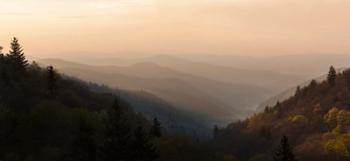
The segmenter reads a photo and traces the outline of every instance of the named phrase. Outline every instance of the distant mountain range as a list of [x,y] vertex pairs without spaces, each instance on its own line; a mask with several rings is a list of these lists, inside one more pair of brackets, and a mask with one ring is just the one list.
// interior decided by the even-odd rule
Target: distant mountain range
[[259,102],[267,98],[270,91],[258,86],[223,82],[209,79],[204,77],[196,76],[176,71],[166,67],[162,67],[153,63],[141,63],[125,67],[111,66],[94,66],[65,61],[57,59],[43,59],[38,61],[38,63],[55,66],[61,72],[81,79],[108,85],[115,88],[137,91],[143,90],[154,94],[177,107],[181,109],[201,114],[214,118],[219,122],[225,122],[235,120],[244,117],[250,113],[249,109],[243,107],[253,107]]
[[291,57],[289,56],[284,56],[264,58],[257,58],[233,56],[223,56],[203,55],[203,57],[190,55],[174,56],[161,55],[157,56],[133,59],[122,59],[110,57],[100,57],[97,59],[90,59],[78,60],[74,62],[57,59],[41,59],[37,60],[39,63],[47,65],[51,64],[60,71],[68,75],[75,76],[81,79],[108,85],[109,86],[115,88],[133,91],[145,91],[157,96],[180,110],[184,110],[205,116],[217,122],[225,123],[233,120],[242,119],[251,114],[257,109],[261,110],[263,106],[275,104],[279,100],[283,100],[294,94],[296,86],[304,83],[316,77],[325,73],[331,62],[338,67],[346,66],[346,55],[335,55],[327,60],[327,56],[321,56],[303,55]]
[[[263,70],[263,67],[251,67],[245,66],[242,62],[246,62],[256,60],[252,58],[240,62],[232,61],[232,63],[236,63],[236,65],[231,65],[216,63],[212,63],[204,61],[198,61],[203,59],[199,57],[195,57],[199,59],[197,60],[194,57],[193,60],[174,56],[162,55],[157,56],[131,59],[107,58],[102,58],[80,61],[88,64],[97,65],[107,65],[128,66],[137,64],[142,63],[153,63],[163,67],[167,67],[180,72],[215,80],[226,82],[250,85],[259,86],[268,89],[272,93],[277,94],[283,91],[288,87],[292,87],[296,84],[301,83],[306,80],[304,75],[297,74],[285,72],[279,72],[272,70]],[[213,61],[221,57],[219,56],[212,56]],[[261,60],[264,61],[259,64],[263,66],[265,60]],[[226,60],[227,61],[236,58],[234,57]],[[251,64],[255,65],[254,63]]]
[[244,56],[224,55],[207,55],[203,54],[195,55],[181,55],[181,57],[189,60],[201,62],[214,65],[218,65],[230,67],[250,70],[254,70],[258,69],[262,71],[292,75],[304,76],[305,77],[311,79],[319,76],[325,74],[324,72],[328,70],[329,66],[333,65],[339,68],[345,68],[350,67],[349,63],[350,55],[346,54],[333,54],[335,53],[326,54],[308,53],[310,54],[288,55],[273,56],[257,57]]
[[[239,73],[246,71],[256,71],[258,77],[261,72],[261,75],[270,78],[269,73],[275,75],[283,75],[294,79],[286,79],[281,81],[281,86],[277,87],[278,92],[276,94],[281,92],[297,84],[300,84],[306,81],[324,74],[324,71],[327,71],[330,65],[334,65],[338,68],[348,68],[349,66],[350,55],[342,54],[325,54],[313,53],[294,55],[266,56],[262,57],[256,57],[241,55],[243,56],[216,54],[205,54],[200,53],[196,54],[179,54],[175,56],[171,55],[159,55],[141,58],[132,58],[131,56],[127,58],[123,58],[116,56],[112,56],[117,54],[104,54],[104,56],[99,56],[95,58],[87,57],[83,59],[79,58],[75,58],[67,57],[68,60],[75,60],[73,61],[94,65],[117,65],[126,66],[142,62],[153,62],[160,65],[169,67],[180,66],[184,71],[188,72],[192,71],[190,67],[194,64],[206,66],[211,68],[216,67],[223,67],[230,68],[230,73],[239,76]],[[279,77],[271,77],[273,84],[278,81]],[[240,78],[233,80],[237,82],[242,78]],[[246,79],[246,81],[251,82],[251,79]],[[242,72],[235,72],[235,69]],[[88,54],[91,55],[100,55],[98,54]],[[286,84],[282,81],[285,81],[289,84]],[[202,68],[204,72],[206,68]],[[276,85],[272,85],[273,89]],[[173,69],[177,70],[179,69],[173,68]]]

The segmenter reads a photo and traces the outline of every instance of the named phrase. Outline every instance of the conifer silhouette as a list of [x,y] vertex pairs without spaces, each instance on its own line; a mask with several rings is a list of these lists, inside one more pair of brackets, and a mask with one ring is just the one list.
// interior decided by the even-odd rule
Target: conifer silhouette
[[48,79],[47,77],[48,81],[47,83],[48,87],[48,90],[51,96],[55,94],[54,93],[56,89],[57,85],[56,87],[57,78],[58,80],[58,75],[55,71],[53,67],[54,66],[50,66],[48,67],[47,68],[47,75]]
[[332,65],[329,70],[328,76],[327,77],[328,83],[332,86],[336,85],[335,84],[335,82],[337,74],[335,69]]
[[135,136],[135,138],[133,146],[134,157],[130,160],[135,161],[153,161],[157,159],[158,158],[154,146],[150,143],[148,138],[143,129],[142,126],[140,126],[136,128],[134,136]]
[[289,144],[288,139],[286,136],[282,136],[284,137],[281,140],[280,145],[276,151],[274,156],[273,159],[275,161],[298,161],[295,158],[295,157]]
[[10,50],[8,56],[7,54],[7,59],[8,57],[10,63],[14,66],[14,68],[20,72],[26,71],[25,70],[29,64],[28,63],[23,52],[23,50],[20,44],[19,43],[18,39],[16,37],[12,39]]
[[80,161],[96,161],[97,157],[97,146],[94,139],[94,129],[93,129],[88,125],[86,120],[81,117],[80,117],[78,130],[77,133],[76,137],[73,142],[72,147],[71,157],[73,160]]
[[105,121],[106,126],[105,129],[105,136],[103,146],[101,152],[102,150],[102,157],[104,161],[120,161],[124,160],[125,161],[129,160],[132,155],[130,149],[131,145],[130,141],[132,136],[130,129],[130,128],[124,118],[124,112],[118,99],[119,98],[115,98],[114,102],[111,109],[108,111],[106,120]]
[[161,124],[158,120],[157,118],[154,118],[152,127],[151,128],[150,134],[153,136],[158,137],[158,138],[162,136],[161,129]]
[[218,136],[219,131],[219,127],[216,125],[214,125],[213,134],[214,138],[217,138]]

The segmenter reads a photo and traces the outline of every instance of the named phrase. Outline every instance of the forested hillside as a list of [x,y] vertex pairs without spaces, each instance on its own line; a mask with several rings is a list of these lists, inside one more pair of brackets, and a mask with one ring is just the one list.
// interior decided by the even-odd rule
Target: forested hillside
[[[327,78],[324,82],[311,81],[309,85],[301,88],[297,88],[294,96],[271,107],[266,107],[264,112],[256,114],[248,119],[230,124],[222,129],[214,125],[213,134],[213,139],[200,140],[198,136],[205,136],[199,125],[197,129],[188,127],[196,126],[197,122],[182,114],[177,114],[173,107],[160,99],[145,92],[132,93],[127,91],[112,90],[107,87],[74,79],[57,73],[53,67],[41,68],[34,62],[29,64],[17,39],[13,39],[9,53],[0,55],[0,160],[9,161],[137,161],[293,161],[341,161],[350,159],[350,70],[345,70],[337,74],[335,68],[331,67]],[[167,106],[167,110],[158,110]]]
[[100,93],[113,93],[117,95],[124,100],[130,104],[132,109],[136,112],[140,113],[150,120],[154,118],[158,118],[162,123],[163,128],[168,132],[172,134],[179,134],[193,137],[202,140],[207,140],[212,138],[212,130],[213,122],[211,122],[211,119],[205,117],[199,114],[188,113],[188,111],[180,110],[173,105],[154,95],[145,91],[129,91],[117,89],[112,89],[107,87],[103,85],[99,85],[95,83],[87,83],[91,90]]
[[115,161],[154,161],[158,160],[167,161],[200,161],[232,160],[234,156],[216,152],[208,142],[201,142],[193,137],[187,137],[183,135],[179,135],[177,130],[164,128],[158,118],[145,118],[140,113],[134,112],[132,105],[137,105],[140,111],[147,112],[147,108],[152,105],[152,100],[148,101],[146,96],[142,97],[138,95],[133,99],[131,93],[112,92],[113,94],[105,93],[113,90],[93,84],[89,84],[57,73],[53,67],[41,68],[34,62],[30,64],[26,59],[22,49],[17,39],[13,39],[9,53],[0,55],[0,160],[9,161]]
[[215,144],[224,151],[235,155],[244,160],[269,160],[273,154],[274,148],[278,143],[280,137],[284,135],[288,136],[293,147],[298,160],[303,161],[342,161],[350,159],[350,137],[349,133],[350,121],[350,69],[337,74],[335,69],[331,66],[327,79],[319,84],[313,80],[308,86],[301,88],[297,88],[295,95],[286,101],[277,103],[274,107],[266,107],[264,112],[256,114],[244,121],[233,123],[217,131]]
[[50,66],[45,69],[39,68],[37,64],[29,64],[25,58],[17,39],[14,39],[11,45],[11,49],[9,53],[0,55],[0,71],[1,75],[0,80],[0,132],[0,159],[6,161],[41,160],[45,161],[50,160],[122,160],[153,160],[157,158],[155,148],[148,139],[151,124],[141,116],[134,113],[126,102],[116,96],[109,94],[99,94],[92,92],[84,85],[76,81],[63,78]]

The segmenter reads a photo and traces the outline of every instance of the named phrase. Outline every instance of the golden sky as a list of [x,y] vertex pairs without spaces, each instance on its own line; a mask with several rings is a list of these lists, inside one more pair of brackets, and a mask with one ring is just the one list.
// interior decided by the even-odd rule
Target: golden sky
[[252,55],[272,55],[314,53],[331,53],[346,54],[350,52],[350,0],[344,0],[0,0],[0,45],[7,47],[10,39],[14,36],[18,37],[22,42],[28,55],[39,57],[63,56],[74,53],[113,53],[120,56],[136,54],[185,54],[190,53]]

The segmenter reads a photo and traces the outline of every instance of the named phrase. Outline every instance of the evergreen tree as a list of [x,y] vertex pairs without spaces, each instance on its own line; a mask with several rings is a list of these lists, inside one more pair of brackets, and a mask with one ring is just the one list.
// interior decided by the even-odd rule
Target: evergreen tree
[[281,114],[282,106],[280,102],[281,101],[277,101],[276,105],[275,105],[274,109],[278,111],[278,115],[280,115],[277,117],[280,117]]
[[332,65],[329,70],[328,77],[327,76],[328,83],[332,86],[336,85],[335,84],[335,82],[337,74],[335,69]]
[[279,107],[281,106],[281,105],[280,101],[277,101],[276,105],[274,106]]
[[134,137],[135,135],[135,137],[133,145],[133,159],[132,157],[130,161],[154,161],[158,158],[154,147],[149,141],[148,137],[146,136],[144,131],[142,127],[140,125],[135,131]]
[[301,90],[300,86],[297,86],[296,93],[295,91],[295,96],[299,96],[301,94]]
[[10,50],[8,55],[7,56],[10,62],[13,66],[18,72],[22,72],[25,71],[27,66],[28,66],[28,62],[25,57],[23,51],[23,50],[20,44],[19,43],[17,38],[14,38],[11,43],[11,50]]
[[126,121],[124,117],[124,113],[120,103],[118,99],[115,99],[111,109],[108,111],[106,120],[105,121],[105,133],[103,146],[101,150],[103,160],[106,161],[129,161],[131,156],[133,155],[131,149],[130,151],[131,141],[131,134],[130,127]]
[[161,124],[158,120],[157,118],[154,118],[152,127],[151,128],[150,132],[151,136],[157,137],[158,138],[162,136],[161,129]]
[[39,65],[39,64],[34,61],[33,61],[30,66],[29,68],[31,72],[32,70],[32,75],[34,71],[34,73],[39,73],[43,70],[42,69]]
[[276,151],[274,156],[273,159],[275,161],[297,161],[288,142],[288,138],[286,136],[282,136],[284,137],[281,140],[280,145]]
[[79,127],[75,140],[73,141],[71,154],[70,157],[75,161],[96,161],[97,157],[97,146],[94,139],[94,129],[88,125],[87,120],[81,117],[80,118],[79,123]]
[[3,91],[5,91],[5,88],[9,88],[11,83],[9,75],[7,68],[7,63],[6,58],[2,55],[0,53],[0,82],[1,88],[0,90],[2,93],[3,94],[7,93]]
[[310,83],[309,87],[310,86],[311,87],[315,87],[317,84],[316,80],[313,79]]
[[0,57],[3,57],[3,53],[2,52],[3,48],[4,47],[0,46]]
[[53,67],[54,66],[51,66],[47,67],[47,80],[48,90],[51,96],[55,94],[54,93],[56,89],[57,85],[56,87],[57,78],[58,80],[58,75],[55,71]]
[[219,131],[219,127],[216,125],[214,125],[213,134],[214,138],[217,138],[218,136]]
[[271,130],[267,127],[262,127],[259,132],[259,135],[264,138],[268,140],[271,140],[272,138]]
[[5,57],[2,53],[2,51],[3,47],[1,45],[0,48],[0,72],[3,78],[3,75],[5,71],[4,67],[5,69]]
[[9,71],[9,62],[7,56],[5,56],[2,52],[3,48],[4,47],[0,46],[0,84],[5,85],[1,88],[8,87],[10,86],[10,75],[11,71]]

